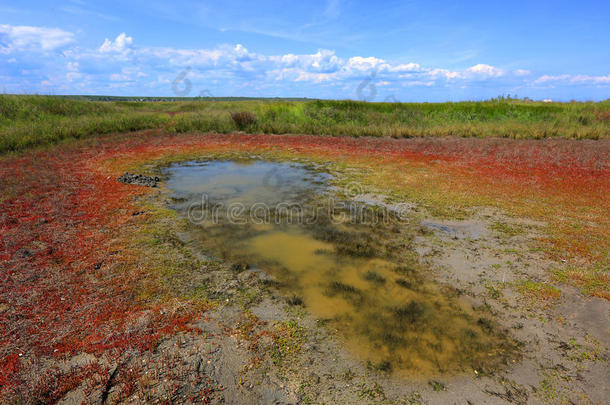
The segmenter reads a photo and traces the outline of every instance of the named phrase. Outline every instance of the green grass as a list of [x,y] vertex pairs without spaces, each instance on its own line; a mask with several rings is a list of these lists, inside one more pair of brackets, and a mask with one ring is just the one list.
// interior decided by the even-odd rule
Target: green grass
[[300,353],[304,342],[304,328],[300,326],[297,322],[292,320],[288,321],[285,321],[278,324],[275,331],[272,335],[274,344],[271,351],[270,356],[274,364],[278,366],[282,366],[285,360],[293,357]]
[[587,267],[583,266],[566,266],[553,271],[555,281],[562,283],[567,282],[574,285],[579,286],[584,294],[596,296],[610,300],[610,293],[608,286],[610,283],[610,277],[608,274],[608,267],[607,262],[602,262],[596,265]]
[[[480,102],[438,103],[369,103],[352,101],[257,99],[185,99],[181,101],[168,101],[164,99],[157,101],[132,101],[120,99],[93,97],[79,97],[0,95],[0,153],[22,150],[39,145],[53,144],[62,140],[114,133],[160,128],[177,133],[195,131],[227,133],[242,129],[247,132],[281,134],[290,133],[343,136],[405,137],[428,136],[539,138],[554,137],[598,139],[610,137],[610,101],[595,103],[545,103],[503,98]],[[230,115],[236,112],[249,112],[257,118],[250,124],[237,126]]]
[[516,236],[525,232],[522,227],[518,225],[513,225],[498,221],[491,224],[490,228],[495,231],[508,237]]
[[517,285],[518,289],[521,293],[525,295],[533,298],[537,298],[543,300],[555,300],[560,298],[561,294],[560,290],[553,286],[549,284],[540,282],[535,282],[528,280],[526,280]]

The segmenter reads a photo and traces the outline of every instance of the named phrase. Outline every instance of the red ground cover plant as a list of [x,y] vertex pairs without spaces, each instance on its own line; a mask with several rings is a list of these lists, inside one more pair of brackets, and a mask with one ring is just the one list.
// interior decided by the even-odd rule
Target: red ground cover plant
[[[187,329],[194,313],[173,311],[144,305],[136,299],[138,281],[143,275],[131,264],[130,252],[122,252],[119,235],[127,223],[134,220],[130,210],[132,198],[145,191],[138,188],[128,187],[100,173],[87,169],[88,161],[103,156],[104,150],[70,148],[30,154],[22,157],[3,159],[0,164],[2,196],[0,204],[0,228],[3,248],[0,263],[0,385],[2,392],[16,390],[36,376],[45,358],[64,358],[83,353],[105,356],[111,362],[128,349],[143,351],[152,349],[162,336]],[[54,375],[53,380],[73,378],[74,371],[60,377]]]
[[[151,131],[72,144],[0,159],[0,351],[0,396],[27,394],[52,403],[85,379],[99,379],[99,384],[107,384],[108,367],[88,365],[56,373],[45,366],[47,359],[67,359],[83,353],[106,359],[104,364],[115,362],[128,350],[149,351],[164,337],[180,332],[192,332],[191,323],[202,311],[186,309],[177,310],[138,300],[138,289],[148,274],[138,266],[138,252],[125,250],[125,235],[142,219],[131,214],[139,209],[133,199],[150,190],[120,183],[115,179],[128,165],[178,154],[196,154],[208,151],[276,151],[350,162],[378,171],[378,186],[417,191],[425,197],[428,191],[448,193],[467,205],[480,200],[522,214],[554,222],[558,227],[547,238],[550,253],[561,259],[573,255],[575,265],[607,266],[610,175],[610,143],[606,141],[572,141],[564,140],[522,141],[495,139],[392,139],[256,135],[203,135],[199,134],[167,135]],[[608,275],[604,270],[601,275],[602,290],[595,294],[608,298]]]
[[551,233],[547,239],[547,249],[556,259],[573,260],[575,265],[583,265],[582,259],[607,267],[610,204],[606,196],[610,190],[610,141],[578,141],[561,139],[531,140],[453,138],[428,138],[400,139],[303,136],[249,135],[185,135],[160,139],[153,144],[142,145],[130,153],[130,159],[150,159],[170,153],[194,153],[208,149],[220,150],[271,151],[276,150],[338,160],[345,160],[369,167],[376,172],[376,180],[382,188],[393,188],[429,196],[431,201],[440,202],[440,194],[446,194],[464,207],[473,204],[490,205],[509,210],[513,214],[528,216],[552,222]]

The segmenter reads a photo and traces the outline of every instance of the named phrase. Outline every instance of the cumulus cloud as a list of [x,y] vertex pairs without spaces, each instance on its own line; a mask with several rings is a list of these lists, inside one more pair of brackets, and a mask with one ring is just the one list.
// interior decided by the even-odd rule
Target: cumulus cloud
[[133,41],[133,37],[129,37],[124,33],[120,33],[113,42],[106,38],[103,43],[100,47],[98,52],[105,53],[119,53],[124,54],[130,51]]
[[0,27],[0,48],[4,53],[8,53],[12,51],[35,50],[48,51],[52,51],[74,42],[74,35],[70,32],[65,31],[58,28],[54,28],[27,26],[17,26],[2,24]]
[[436,68],[426,68],[417,63],[395,64],[382,59],[371,56],[367,57],[357,56],[344,60],[336,56],[333,51],[321,50],[312,55],[296,55],[292,54],[270,57],[271,61],[284,65],[282,69],[271,70],[282,80],[286,80],[322,82],[322,81],[360,79],[367,77],[377,77],[380,82],[389,83],[393,81],[412,82],[418,85],[424,85],[428,86],[432,83],[440,81],[476,81],[498,79],[503,77],[523,75],[525,71],[507,71],[485,64],[479,64],[460,71],[454,71]]
[[356,56],[349,59],[345,68],[350,71],[367,72],[375,69],[382,65],[385,61],[381,59],[374,57],[366,57]]
[[[110,41],[107,37],[99,47],[92,49],[70,46],[74,41],[73,33],[53,28],[0,25],[0,53],[20,52],[5,59],[4,67],[9,69],[13,81],[18,83],[31,79],[31,83],[51,82],[59,89],[87,88],[91,83],[98,84],[87,92],[105,91],[109,88],[132,86],[133,91],[145,88],[158,88],[164,94],[171,90],[171,85],[181,73],[192,82],[195,92],[197,83],[206,83],[202,89],[215,85],[220,89],[231,88],[234,94],[245,89],[255,89],[265,95],[262,89],[276,88],[280,95],[297,95],[302,93],[290,94],[291,89],[305,89],[315,96],[323,91],[331,97],[350,97],[346,89],[355,89],[364,81],[390,94],[401,89],[431,88],[460,90],[470,86],[498,89],[496,95],[514,88],[549,88],[562,85],[602,86],[610,84],[610,76],[564,75],[534,77],[530,70],[520,69],[512,70],[483,63],[460,69],[446,69],[441,67],[423,66],[415,61],[398,63],[370,55],[356,55],[341,57],[332,50],[319,49],[313,53],[268,55],[253,52],[241,44],[230,45],[226,44],[206,49],[192,49],[145,46],[137,46],[133,38],[123,32]],[[21,65],[24,59],[31,67],[26,71]],[[62,52],[49,52],[61,48]]]
[[468,76],[489,77],[502,77],[505,73],[504,71],[495,67],[485,64],[478,64],[465,70],[464,75]]
[[268,60],[288,68],[298,68],[306,72],[330,73],[335,72],[340,69],[344,62],[343,60],[336,56],[334,51],[321,49],[317,53],[308,55],[307,54],[303,55],[287,54],[278,56],[270,56]]

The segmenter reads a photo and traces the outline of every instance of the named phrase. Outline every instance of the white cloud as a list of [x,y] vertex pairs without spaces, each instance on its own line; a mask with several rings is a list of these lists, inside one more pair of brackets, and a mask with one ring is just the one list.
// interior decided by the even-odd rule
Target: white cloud
[[119,53],[124,54],[130,51],[133,41],[133,37],[129,37],[124,33],[120,33],[114,41],[110,41],[110,40],[106,38],[103,44],[99,47],[99,52],[104,53]]
[[[13,70],[11,81],[41,84],[42,80],[49,78],[58,86],[74,89],[96,83],[95,89],[105,89],[109,86],[131,86],[135,89],[165,89],[163,95],[171,90],[171,84],[181,73],[192,82],[194,92],[209,88],[230,89],[234,94],[244,89],[276,89],[278,93],[287,94],[295,89],[304,89],[311,94],[325,94],[346,97],[348,91],[354,92],[362,81],[387,92],[415,87],[434,87],[452,90],[481,87],[498,90],[498,95],[505,89],[569,85],[610,85],[610,76],[564,75],[534,77],[529,70],[519,69],[512,70],[486,64],[476,64],[470,67],[452,70],[410,62],[397,63],[373,56],[340,57],[333,50],[319,49],[314,53],[269,55],[255,53],[241,44],[223,45],[206,49],[195,49],[136,46],[134,39],[123,32],[112,40],[106,38],[98,48],[88,49],[68,45],[74,41],[73,34],[59,29],[39,27],[19,27],[0,24],[0,55],[19,50],[25,53],[7,56],[4,66]],[[64,46],[61,53],[49,53]],[[332,89],[347,89],[340,93]],[[21,66],[22,60],[28,63]]]
[[419,81],[417,80],[413,81],[407,82],[402,85],[410,87],[413,86],[420,86],[431,87],[438,83],[434,82],[436,81]]
[[410,63],[406,64],[401,64],[393,66],[389,65],[386,65],[389,72],[396,73],[408,73],[421,72],[424,70],[419,64],[415,63]]
[[461,78],[462,76],[460,72],[450,71],[446,69],[432,69],[427,72],[427,76],[428,76],[432,79],[436,80],[437,79],[442,78],[446,80],[449,80]]
[[506,73],[502,70],[497,68],[490,65],[484,64],[478,64],[465,70],[464,75],[467,77],[477,77],[481,78],[490,77],[501,77]]
[[533,82],[536,84],[586,84],[595,85],[606,84],[610,84],[610,75],[601,76],[579,75],[572,75],[565,74],[561,75],[557,75],[553,76],[549,75],[544,75],[540,77]]
[[566,74],[567,75],[562,75],[554,76],[544,75],[536,79],[535,83],[545,83],[553,81],[567,81],[569,80],[571,76]]
[[52,28],[28,26],[15,26],[4,24],[0,26],[0,38],[5,37],[5,44],[0,44],[0,50],[4,50],[4,54],[16,50],[27,50],[31,49],[35,50],[50,51],[54,50],[74,42],[74,34],[57,28]]
[[356,56],[349,59],[345,67],[349,71],[369,72],[384,64],[385,60],[374,57],[366,57]]
[[249,60],[251,56],[247,49],[242,45],[241,44],[237,44],[233,49],[233,53],[236,58],[236,59],[243,60]]
[[269,60],[278,64],[281,65],[292,68],[298,68],[308,72],[330,73],[338,71],[345,62],[334,54],[336,52],[329,50],[322,49],[317,52],[318,53],[302,55],[288,54],[277,56],[270,56]]
[[572,78],[572,83],[584,83],[605,84],[610,84],[610,75],[602,76],[577,75]]
[[325,73],[320,73],[300,72],[296,72],[299,76],[293,81],[300,82],[307,81],[317,83],[325,82],[333,80],[333,76],[329,74]]
[[268,60],[276,64],[268,71],[270,76],[276,80],[303,82],[308,81],[315,83],[338,81],[362,80],[368,77],[377,86],[388,85],[393,83],[402,85],[425,86],[447,83],[464,83],[494,80],[519,80],[519,76],[529,75],[530,71],[522,70],[509,71],[485,64],[478,64],[466,69],[458,71],[435,68],[426,68],[417,63],[410,63],[394,64],[381,58],[356,56],[350,58],[346,61],[336,56],[334,52],[329,50],[319,50],[316,54],[308,55],[301,55],[289,54],[269,57]]

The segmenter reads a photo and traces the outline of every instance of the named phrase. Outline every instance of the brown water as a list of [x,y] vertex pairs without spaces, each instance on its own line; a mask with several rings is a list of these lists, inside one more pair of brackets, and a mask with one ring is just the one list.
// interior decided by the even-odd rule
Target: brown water
[[[484,312],[474,310],[463,302],[452,289],[438,286],[426,277],[426,270],[417,261],[410,242],[415,231],[415,226],[403,222],[363,223],[356,221],[334,221],[337,214],[349,214],[348,210],[334,209],[331,214],[323,203],[333,196],[325,182],[329,177],[299,165],[251,160],[246,162],[214,161],[176,165],[167,169],[169,187],[178,201],[174,207],[184,215],[197,218],[192,229],[203,251],[226,260],[261,268],[280,280],[280,289],[288,296],[295,295],[301,298],[307,310],[336,330],[351,350],[374,367],[415,372],[425,375],[435,372],[491,368],[512,351],[512,345],[496,328]],[[281,203],[299,205],[290,216],[276,208]],[[235,206],[244,208],[240,215],[232,216],[227,213]],[[307,214],[317,212],[316,218]]]

